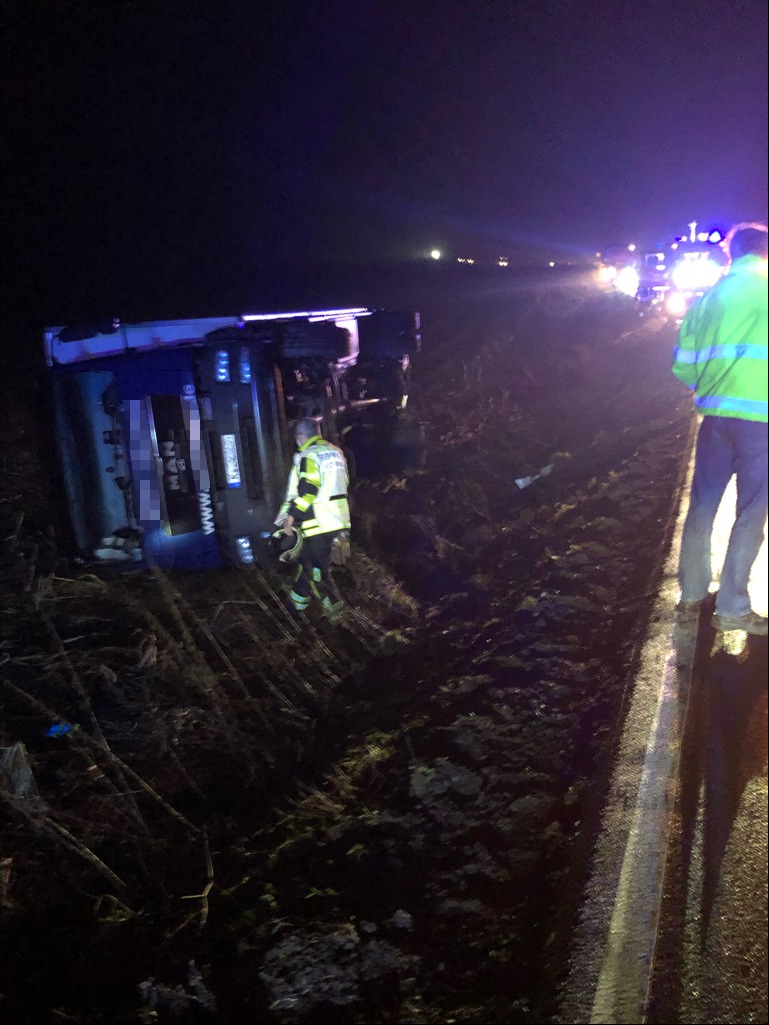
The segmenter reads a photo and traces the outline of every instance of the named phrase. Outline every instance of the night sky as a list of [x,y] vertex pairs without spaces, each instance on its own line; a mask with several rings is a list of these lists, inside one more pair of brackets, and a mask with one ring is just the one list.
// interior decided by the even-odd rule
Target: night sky
[[6,306],[14,316],[47,317],[136,299],[197,300],[210,295],[217,306],[277,262],[411,260],[436,244],[453,253],[501,254],[521,245],[545,246],[555,254],[588,251],[631,240],[657,245],[695,218],[708,224],[767,217],[767,5],[765,0],[591,0],[408,0],[328,0],[182,3],[105,0],[99,3],[7,0],[3,7],[3,59],[10,124],[5,136]]

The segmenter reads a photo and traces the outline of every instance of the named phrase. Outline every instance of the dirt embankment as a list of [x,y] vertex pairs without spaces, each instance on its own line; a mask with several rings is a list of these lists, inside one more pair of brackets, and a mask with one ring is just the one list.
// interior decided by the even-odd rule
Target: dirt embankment
[[[688,398],[669,374],[672,331],[658,323],[640,326],[625,306],[574,289],[511,302],[503,296],[436,310],[426,322],[427,344],[415,370],[414,414],[425,426],[429,448],[424,468],[356,483],[355,555],[336,579],[349,610],[338,628],[313,617],[301,634],[284,613],[277,581],[248,573],[100,578],[68,568],[48,527],[47,505],[31,487],[38,461],[19,405],[14,446],[5,446],[2,517],[7,609],[0,636],[0,748],[28,753],[1,790],[0,891],[3,951],[0,986],[6,1020],[351,1022],[546,1021],[553,1014],[605,777],[666,541],[691,421]],[[80,725],[56,739],[45,735],[55,723]]]

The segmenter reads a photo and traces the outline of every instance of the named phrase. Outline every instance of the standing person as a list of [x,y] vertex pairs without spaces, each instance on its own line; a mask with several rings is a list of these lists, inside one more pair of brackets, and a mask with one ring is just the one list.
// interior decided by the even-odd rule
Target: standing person
[[732,475],[736,473],[737,491],[736,518],[732,526],[712,622],[717,630],[743,630],[753,635],[767,636],[767,619],[752,611],[748,590],[749,576],[763,541],[767,510],[767,241],[769,237],[766,225],[743,223],[732,228],[726,242],[731,264],[726,276],[691,306],[682,324],[672,372],[693,390],[696,409],[703,417],[698,436],[689,510],[683,532],[679,569],[682,607],[698,608],[706,598],[711,582],[711,537],[717,509]]
[[313,597],[319,598],[327,615],[333,619],[339,610],[328,590],[331,553],[334,542],[340,532],[351,528],[348,496],[349,474],[345,457],[338,447],[323,439],[316,422],[310,418],[299,420],[294,428],[298,451],[295,455],[285,497],[275,521],[287,537],[294,537],[295,527],[301,528],[303,539],[297,572],[290,595],[294,609],[301,614],[307,609]]

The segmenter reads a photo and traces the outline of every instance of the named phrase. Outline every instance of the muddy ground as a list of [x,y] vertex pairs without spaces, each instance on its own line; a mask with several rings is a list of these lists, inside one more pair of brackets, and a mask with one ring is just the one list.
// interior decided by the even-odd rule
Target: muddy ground
[[[576,278],[557,287],[426,298],[424,351],[414,364],[413,415],[426,429],[425,466],[356,480],[353,558],[335,577],[348,611],[336,627],[312,614],[301,633],[283,610],[282,580],[254,572],[97,574],[68,560],[38,444],[40,397],[24,378],[5,399],[1,515],[4,612],[0,629],[0,748],[7,766],[0,790],[0,1015],[8,1022],[546,1022],[554,1019],[604,791],[670,530],[691,430],[691,401],[669,372],[674,333],[670,324],[640,321],[631,303],[593,291]],[[80,725],[55,739],[45,734],[57,722]],[[522,489],[514,481],[553,468]]]

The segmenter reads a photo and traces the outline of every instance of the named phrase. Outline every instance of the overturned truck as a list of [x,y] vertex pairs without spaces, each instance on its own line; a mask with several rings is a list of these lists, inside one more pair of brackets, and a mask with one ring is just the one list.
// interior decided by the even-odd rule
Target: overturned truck
[[45,351],[51,385],[58,463],[74,544],[81,558],[102,563],[130,562],[199,570],[224,563],[265,564],[270,561],[269,541],[294,449],[290,422],[303,416],[316,419],[324,436],[345,449],[350,465],[395,469],[421,458],[420,428],[407,415],[411,358],[421,349],[419,314],[355,308],[128,324],[115,321],[84,327],[53,327],[45,330]]

